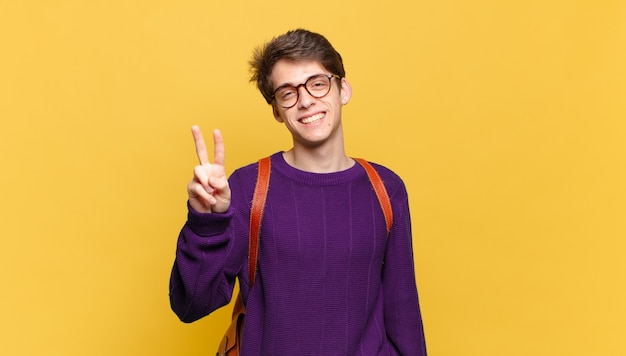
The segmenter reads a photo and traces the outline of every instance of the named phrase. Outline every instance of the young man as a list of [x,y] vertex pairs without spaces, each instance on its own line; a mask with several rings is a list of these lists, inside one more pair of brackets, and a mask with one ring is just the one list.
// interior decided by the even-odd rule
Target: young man
[[274,118],[285,125],[293,139],[293,148],[271,155],[271,179],[260,232],[258,266],[254,285],[250,289],[247,266],[250,209],[257,173],[258,163],[239,168],[227,179],[224,167],[224,145],[219,130],[214,131],[214,160],[210,163],[202,134],[197,126],[192,129],[200,164],[195,168],[193,180],[188,184],[188,219],[179,236],[177,252],[170,283],[171,307],[183,322],[193,322],[230,302],[236,277],[240,282],[241,295],[247,310],[241,350],[241,355],[426,355],[425,343],[414,272],[411,227],[407,193],[402,180],[390,170],[380,165],[373,165],[382,179],[390,198],[393,212],[393,224],[388,235],[382,210],[365,170],[345,153],[342,126],[342,108],[351,98],[351,88],[346,78],[341,57],[323,36],[304,30],[294,30],[274,39],[256,51],[251,62],[253,77],[265,99],[271,105]]

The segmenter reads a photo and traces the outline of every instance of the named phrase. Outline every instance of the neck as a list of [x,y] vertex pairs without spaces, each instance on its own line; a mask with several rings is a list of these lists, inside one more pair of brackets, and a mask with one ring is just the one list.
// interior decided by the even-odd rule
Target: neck
[[343,145],[337,149],[317,147],[313,149],[296,145],[294,147],[288,151],[284,152],[283,156],[286,162],[293,167],[303,171],[314,173],[329,173],[342,171],[351,167],[355,162],[346,155]]

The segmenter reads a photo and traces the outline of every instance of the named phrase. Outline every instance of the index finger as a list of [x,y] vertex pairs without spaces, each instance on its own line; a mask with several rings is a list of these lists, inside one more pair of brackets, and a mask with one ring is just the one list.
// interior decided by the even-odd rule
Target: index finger
[[224,166],[225,156],[225,150],[222,135],[220,131],[221,130],[215,129],[213,133],[214,139],[214,164],[218,164],[219,165]]
[[208,156],[204,139],[201,131],[199,127],[194,125],[192,128],[192,134],[194,139],[197,156],[201,165],[209,163]]

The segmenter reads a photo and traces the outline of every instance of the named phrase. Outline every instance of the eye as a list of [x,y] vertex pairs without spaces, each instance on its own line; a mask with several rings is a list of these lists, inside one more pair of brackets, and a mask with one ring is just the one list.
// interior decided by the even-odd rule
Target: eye
[[320,77],[315,77],[310,80],[307,86],[309,89],[314,90],[322,90],[327,88],[329,83],[328,78],[324,76],[318,76]]
[[296,95],[296,91],[295,88],[291,87],[283,87],[278,90],[276,94],[276,97],[283,100],[289,99]]

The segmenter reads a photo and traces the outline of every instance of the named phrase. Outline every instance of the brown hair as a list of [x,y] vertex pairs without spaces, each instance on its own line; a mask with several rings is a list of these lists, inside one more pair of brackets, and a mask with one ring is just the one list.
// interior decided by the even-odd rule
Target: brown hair
[[302,29],[296,29],[274,38],[263,46],[255,48],[252,58],[249,62],[252,75],[250,81],[255,83],[269,105],[272,101],[272,97],[273,89],[270,77],[274,66],[279,60],[297,61],[310,60],[319,62],[322,66],[333,74],[344,77],[345,73],[341,56],[324,36]]

